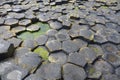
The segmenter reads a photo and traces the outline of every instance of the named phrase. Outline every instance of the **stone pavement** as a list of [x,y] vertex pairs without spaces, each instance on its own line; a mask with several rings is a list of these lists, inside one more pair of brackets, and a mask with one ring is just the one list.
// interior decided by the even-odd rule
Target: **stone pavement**
[[120,80],[120,0],[0,0],[0,80]]

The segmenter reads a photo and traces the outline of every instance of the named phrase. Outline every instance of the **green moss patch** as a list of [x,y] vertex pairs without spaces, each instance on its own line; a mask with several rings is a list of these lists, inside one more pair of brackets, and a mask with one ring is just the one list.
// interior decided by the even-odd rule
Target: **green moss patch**
[[35,49],[34,52],[38,54],[40,55],[38,56],[41,56],[44,60],[48,60],[49,53],[46,49],[42,47],[39,47]]
[[33,32],[27,31],[23,32],[16,37],[23,39],[22,40],[30,39],[34,39],[41,35],[45,34],[47,30],[48,31],[50,29],[49,25],[45,23],[39,22],[33,25],[39,25],[41,29],[39,31]]

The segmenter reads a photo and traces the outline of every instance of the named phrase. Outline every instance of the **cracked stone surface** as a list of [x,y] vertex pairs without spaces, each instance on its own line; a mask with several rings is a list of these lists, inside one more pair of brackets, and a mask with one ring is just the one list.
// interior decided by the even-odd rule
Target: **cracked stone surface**
[[0,0],[0,80],[120,80],[120,0]]

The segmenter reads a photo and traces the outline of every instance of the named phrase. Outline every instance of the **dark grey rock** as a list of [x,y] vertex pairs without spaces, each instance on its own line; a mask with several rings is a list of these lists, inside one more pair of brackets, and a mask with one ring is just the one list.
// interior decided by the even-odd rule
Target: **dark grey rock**
[[14,25],[18,23],[18,20],[13,18],[9,18],[11,19],[6,19],[4,24],[9,25]]
[[94,66],[90,64],[87,64],[86,69],[87,75],[88,73],[88,78],[95,79],[99,79],[101,77],[102,73],[100,71],[96,70]]
[[18,57],[19,57],[23,55],[28,52],[30,52],[30,49],[26,47],[20,47],[16,49],[15,52],[15,58]]
[[105,53],[109,54],[112,53],[116,53],[118,50],[116,46],[117,45],[115,45],[111,43],[107,43],[105,44],[104,44],[101,46],[104,52]]
[[28,26],[26,30],[31,31],[36,31],[40,29],[40,26],[38,25],[33,25],[35,24]]
[[37,44],[35,40],[27,39],[23,41],[22,46],[25,47],[32,49],[36,47],[37,45]]
[[73,63],[80,66],[84,67],[87,62],[83,54],[82,54],[75,52],[76,53],[71,53],[68,58],[68,62]]
[[27,80],[45,80],[43,79],[37,74],[32,74],[26,78],[24,79]]
[[50,21],[49,24],[52,29],[59,29],[63,27],[61,23],[57,21]]
[[50,40],[52,41],[47,41],[46,46],[49,50],[50,51],[62,50],[61,49],[61,42],[56,40]]
[[2,76],[2,80],[21,80],[29,73],[25,70],[21,69],[22,70],[18,69],[14,69],[16,70],[13,70]]
[[94,38],[94,32],[90,30],[85,29],[81,29],[79,33],[79,37],[80,36],[84,38],[89,40],[93,40]]
[[104,56],[105,60],[112,64],[114,67],[118,67],[120,64],[120,56],[118,56],[112,53],[110,54],[111,53],[107,54]]
[[83,80],[87,77],[86,73],[83,68],[76,66],[72,64],[67,63],[67,65],[66,63],[63,67],[63,76],[64,80]]
[[14,52],[14,45],[10,43],[9,42],[2,39],[0,39],[0,57],[1,61],[3,59],[5,59],[9,57],[13,56]]
[[101,47],[101,46],[94,44],[90,45],[87,46],[92,49],[96,54],[97,52],[97,56],[102,56],[103,58],[104,54],[104,53]]
[[22,40],[20,39],[18,39],[14,37],[10,39],[7,40],[15,46],[13,47],[19,47],[20,43],[21,45]]
[[110,41],[114,43],[120,43],[120,34],[118,33],[114,33],[108,36],[107,37],[108,41]]
[[54,29],[50,29],[45,33],[49,36],[55,36],[55,35],[58,31]]
[[74,41],[70,40],[65,40],[67,41],[63,41],[62,46],[62,50],[63,50],[68,53],[70,53],[75,52],[79,50],[79,47]]
[[43,45],[47,42],[48,38],[48,36],[46,35],[40,35],[37,39],[36,37],[36,41],[38,45]]
[[45,13],[39,13],[41,14],[37,15],[37,17],[40,21],[45,22],[49,20],[50,18],[48,15],[47,17]]
[[100,43],[104,43],[108,41],[105,36],[99,35],[94,35],[94,42]]
[[31,20],[27,19],[23,19],[19,21],[19,25],[27,26],[27,25],[31,23]]
[[118,76],[114,74],[106,74],[105,76],[104,74],[101,80],[119,80],[120,78],[118,78]]
[[59,79],[61,78],[61,66],[59,64],[53,63],[48,63],[46,64],[42,64],[40,68],[37,70],[36,74],[40,74],[38,75],[44,79],[50,80]]
[[0,18],[0,25],[5,23],[3,22],[5,21],[4,18]]
[[108,62],[102,60],[100,61],[96,61],[94,65],[94,67],[96,70],[101,72],[102,74],[113,73],[114,69],[113,68]]
[[97,54],[98,53],[96,53],[91,49],[88,47],[84,47],[80,49],[79,53],[83,55],[85,58],[88,64],[89,63],[93,63],[94,60],[98,57]]
[[57,52],[50,54],[49,59],[49,61],[54,63],[61,64],[65,64],[67,61],[67,55],[63,52]]
[[27,52],[29,53],[26,53],[23,55],[19,57],[18,58],[18,65],[27,70],[31,72],[35,70],[39,65],[41,63],[41,59],[39,55],[32,52]]
[[57,32],[59,33],[55,34],[56,39],[60,41],[62,41],[70,39],[70,38],[69,34],[61,32]]
[[76,45],[80,48],[85,47],[87,46],[87,42],[83,41],[85,40],[79,39],[74,39],[73,42],[77,44]]
[[119,67],[115,69],[115,73],[120,79],[120,67]]
[[16,26],[18,27],[13,27],[12,30],[13,32],[18,33],[24,31],[25,31],[26,28],[23,26]]

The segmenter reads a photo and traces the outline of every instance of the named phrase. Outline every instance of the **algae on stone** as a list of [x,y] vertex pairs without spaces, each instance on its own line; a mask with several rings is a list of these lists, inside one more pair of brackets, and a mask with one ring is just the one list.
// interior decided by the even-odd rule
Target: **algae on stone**
[[30,39],[34,39],[41,35],[45,34],[50,28],[48,24],[39,22],[33,25],[39,25],[41,29],[39,31],[33,32],[27,31],[23,32],[16,37],[23,39],[22,40]]
[[33,51],[43,58],[43,60],[48,60],[49,53],[46,49],[42,47],[39,47],[37,48]]

